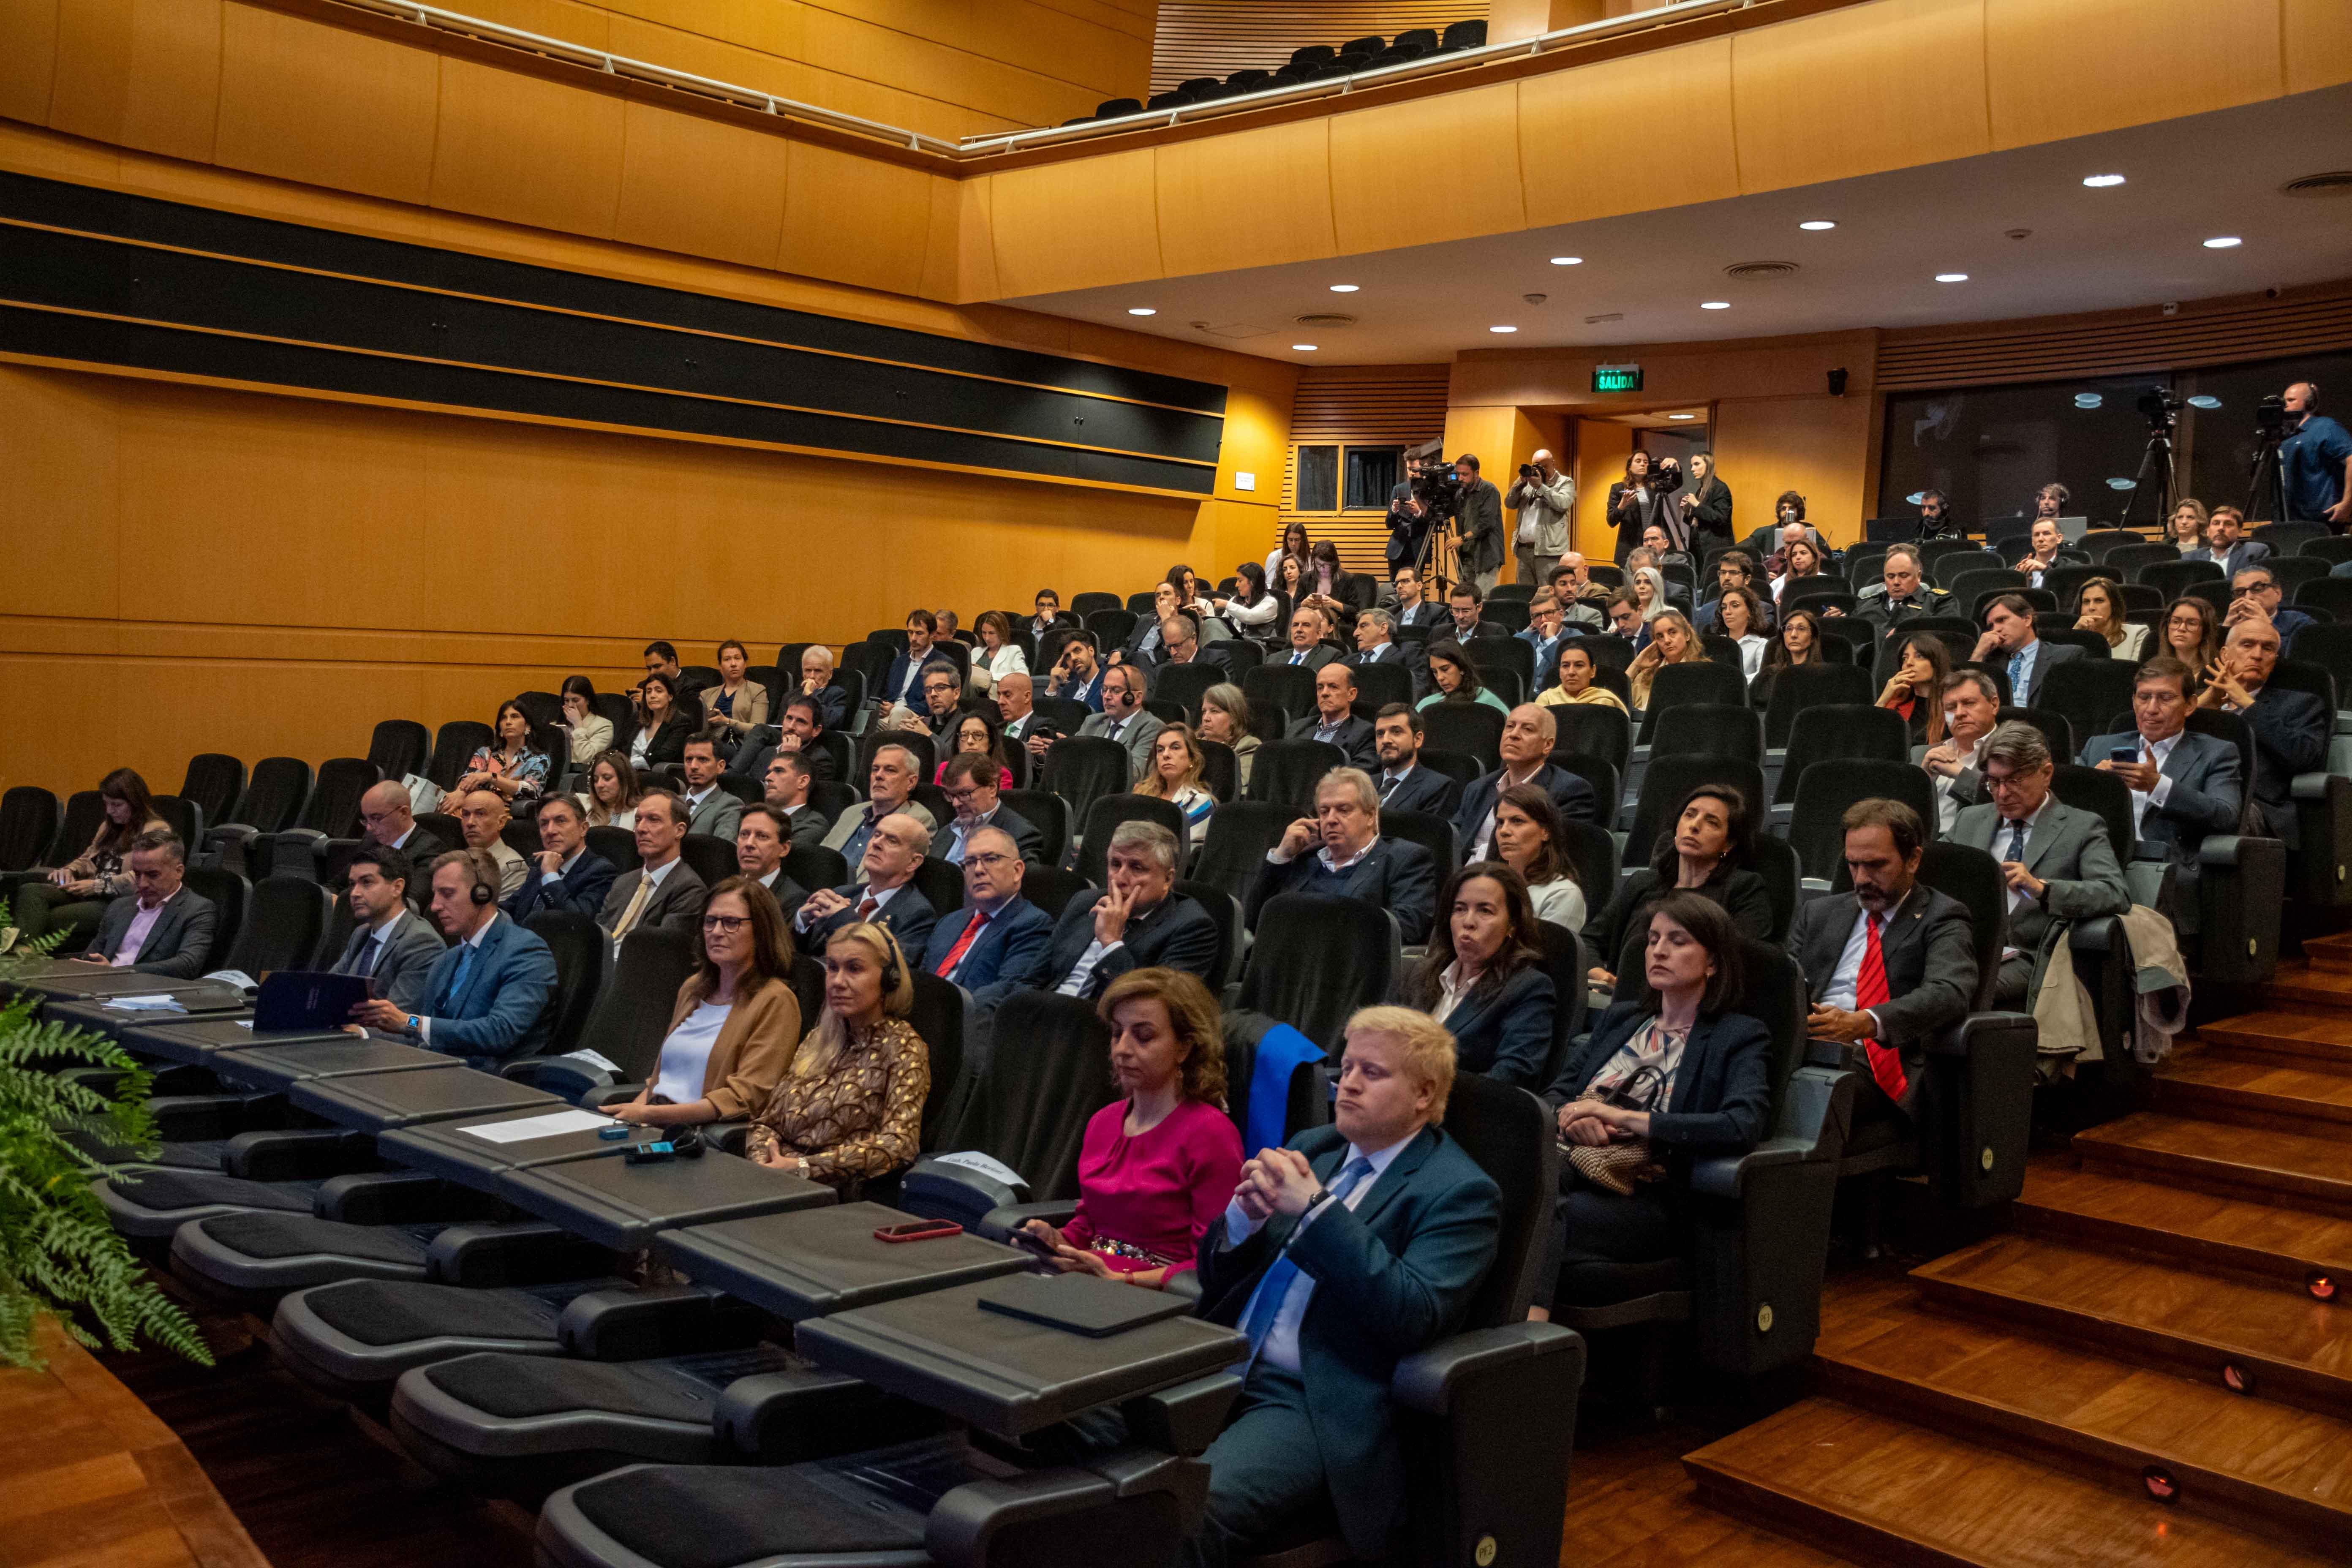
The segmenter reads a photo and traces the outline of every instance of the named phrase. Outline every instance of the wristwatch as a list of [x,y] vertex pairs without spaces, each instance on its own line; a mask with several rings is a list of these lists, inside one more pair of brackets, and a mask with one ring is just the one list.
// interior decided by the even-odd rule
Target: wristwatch
[[1326,1203],[1331,1199],[1332,1194],[1328,1187],[1320,1189],[1302,1210],[1299,1218],[1302,1223]]
[[422,1036],[421,1021],[418,1016],[411,1015],[405,1018],[405,1030],[413,1035]]

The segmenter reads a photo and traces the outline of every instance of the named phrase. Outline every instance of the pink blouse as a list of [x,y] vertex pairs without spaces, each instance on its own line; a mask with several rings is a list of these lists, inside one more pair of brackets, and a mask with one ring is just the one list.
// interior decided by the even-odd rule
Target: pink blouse
[[[1242,1154],[1239,1132],[1226,1113],[1202,1101],[1185,1100],[1153,1128],[1133,1138],[1123,1131],[1129,1103],[1123,1098],[1101,1108],[1087,1122],[1078,1163],[1080,1194],[1076,1215],[1062,1230],[1071,1247],[1095,1249],[1115,1272],[1141,1272],[1165,1264],[1172,1272],[1194,1268],[1201,1239],[1222,1216],[1238,1183]],[[1111,1240],[1153,1255],[1160,1261],[1129,1256],[1097,1245]]]

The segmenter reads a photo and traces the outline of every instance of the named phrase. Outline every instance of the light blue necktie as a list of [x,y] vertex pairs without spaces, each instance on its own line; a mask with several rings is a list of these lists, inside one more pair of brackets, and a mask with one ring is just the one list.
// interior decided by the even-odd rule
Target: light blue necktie
[[444,1012],[454,1005],[462,993],[477,948],[470,942],[463,945],[458,962],[452,971],[449,982],[443,991],[440,1006],[436,1012]]
[[[1260,1352],[1299,1270],[1286,1245],[1283,1252],[1267,1269],[1252,1301],[1243,1328],[1252,1346],[1252,1362]],[[1372,1170],[1370,1159],[1360,1155],[1350,1161],[1328,1187],[1331,1203],[1342,1203]]]

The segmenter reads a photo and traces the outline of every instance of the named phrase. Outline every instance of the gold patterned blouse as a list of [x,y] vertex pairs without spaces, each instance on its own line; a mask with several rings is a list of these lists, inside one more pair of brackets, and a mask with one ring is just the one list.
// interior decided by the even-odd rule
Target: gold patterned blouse
[[805,1077],[788,1070],[751,1128],[745,1152],[755,1161],[774,1153],[808,1159],[809,1179],[833,1186],[887,1173],[911,1163],[919,1151],[920,1118],[930,1083],[927,1046],[905,1018],[886,1017],[866,1031],[851,1030],[849,1042],[830,1072]]

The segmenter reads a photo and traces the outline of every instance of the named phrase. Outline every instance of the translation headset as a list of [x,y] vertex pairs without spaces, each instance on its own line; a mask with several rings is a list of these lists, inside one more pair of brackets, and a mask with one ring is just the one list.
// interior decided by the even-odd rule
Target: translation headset
[[469,888],[470,901],[477,907],[490,904],[498,897],[499,888],[496,879],[486,874],[485,862],[488,857],[477,852],[468,855],[467,862],[474,877]]
[[886,938],[884,948],[885,959],[881,979],[881,988],[886,993],[894,992],[900,985],[902,979],[898,949],[895,941]]

